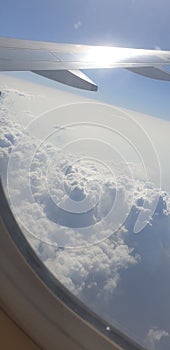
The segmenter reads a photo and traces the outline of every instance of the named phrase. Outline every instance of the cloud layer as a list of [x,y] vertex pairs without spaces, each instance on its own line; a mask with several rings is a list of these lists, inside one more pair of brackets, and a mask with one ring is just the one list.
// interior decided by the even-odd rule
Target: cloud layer
[[[108,167],[91,159],[81,160],[73,153],[68,151],[61,154],[53,143],[47,142],[40,145],[39,140],[27,133],[20,123],[13,121],[10,104],[10,93],[14,97],[14,90],[6,91],[7,99],[2,96],[1,101],[2,114],[0,118],[0,168],[5,185],[7,171],[10,184],[10,198],[15,206],[14,211],[20,225],[27,238],[45,264],[64,285],[90,307],[104,317],[107,321],[117,325],[135,339],[153,349],[166,349],[167,344],[161,348],[163,342],[170,345],[169,338],[170,311],[168,306],[169,301],[170,289],[168,280],[170,257],[170,244],[169,231],[170,223],[169,204],[170,198],[167,192],[160,192],[153,183],[144,181],[139,175],[133,180],[123,166],[118,170],[115,182],[110,171],[110,164],[106,162]],[[159,195],[159,199],[154,217],[151,218],[150,222],[139,235],[134,235],[132,231],[138,215],[141,210],[146,216],[147,223],[154,201]],[[32,99],[21,91],[15,91],[17,98]],[[128,216],[119,230],[118,225],[122,218],[122,211]],[[60,132],[60,142],[67,136],[64,130]],[[118,163],[113,161],[112,168],[118,168]],[[116,207],[114,207],[116,195],[118,199]],[[145,208],[142,207],[145,200]]]

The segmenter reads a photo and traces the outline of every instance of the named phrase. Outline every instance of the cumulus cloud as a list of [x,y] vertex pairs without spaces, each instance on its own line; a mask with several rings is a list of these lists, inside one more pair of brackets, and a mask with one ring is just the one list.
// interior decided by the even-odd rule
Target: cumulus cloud
[[[136,176],[133,180],[121,165],[115,162],[112,166],[117,169],[117,175],[116,181],[112,177],[108,167],[101,164],[97,164],[91,160],[79,161],[74,153],[70,151],[61,153],[57,147],[50,143],[45,142],[41,144],[39,140],[27,133],[20,123],[14,122],[9,114],[10,90],[7,98],[1,101],[3,113],[0,119],[0,168],[5,184],[7,169],[10,183],[10,195],[13,202],[13,209],[20,225],[27,238],[39,256],[56,277],[72,292],[90,307],[113,324],[117,325],[129,334],[139,334],[140,339],[146,337],[149,345],[156,349],[160,349],[159,345],[168,337],[168,332],[160,329],[166,329],[165,324],[170,322],[169,313],[164,308],[164,285],[170,296],[170,288],[166,282],[170,260],[170,247],[169,228],[170,222],[169,207],[170,197],[168,193],[159,190],[153,183],[144,181],[140,176]],[[133,235],[133,228],[139,212],[143,212],[147,222],[152,213],[153,202],[159,195],[159,199],[155,213],[140,235]],[[121,229],[117,230],[118,224],[122,218],[122,212],[128,215]],[[65,130],[60,130],[60,143],[63,135],[67,136]],[[153,300],[153,293],[157,299],[157,312]],[[151,324],[162,324],[156,328],[151,328]],[[26,99],[23,95],[15,92],[16,95]],[[117,206],[113,207],[117,195]],[[162,306],[162,311],[158,304],[158,299]],[[145,208],[142,207],[145,200]],[[162,283],[158,282],[162,277]],[[115,221],[113,226],[113,217]]]
[[[82,293],[84,285],[92,291],[92,283],[89,276],[96,274],[102,286],[98,294],[107,293],[115,288],[119,280],[119,272],[122,268],[126,269],[128,265],[137,263],[138,258],[131,255],[131,251],[119,235],[115,235],[115,240],[101,243],[100,247],[95,246],[77,250],[56,250],[61,246],[67,247],[88,246],[110,236],[114,232],[111,223],[103,223],[101,219],[107,215],[114,201],[116,190],[120,191],[121,195],[122,206],[125,205],[124,200],[127,179],[120,177],[118,185],[114,183],[108,170],[87,160],[83,164],[77,163],[74,155],[70,153],[56,159],[56,150],[54,146],[45,143],[43,147],[37,148],[37,140],[31,138],[20,126],[2,118],[1,122],[5,124],[5,130],[10,130],[10,135],[2,129],[2,138],[8,135],[3,145],[10,160],[8,166],[8,179],[10,186],[12,199],[15,206],[15,213],[28,238],[35,242],[34,237],[39,240],[39,244],[36,243],[36,248],[41,257],[50,269],[56,273],[58,278],[71,290],[76,294]],[[28,195],[25,184],[30,181],[32,197]],[[34,154],[28,173],[26,165],[29,161],[32,154]],[[16,139],[15,133],[18,137],[19,145],[13,150]],[[54,163],[47,175],[47,170],[52,161]],[[22,224],[27,222],[27,228]],[[54,252],[50,247],[54,245]],[[43,244],[44,241],[50,245]],[[12,144],[8,140],[12,140]]]
[[[126,268],[131,264],[137,264],[137,257],[131,256],[131,252],[121,239],[117,237],[114,242],[108,240],[100,244],[100,245],[74,251],[64,250],[66,251],[59,251],[55,258],[49,255],[45,262],[52,272],[56,274],[60,281],[64,281],[66,287],[77,295],[84,295],[86,289],[88,294],[95,295],[100,301],[103,295],[108,296],[116,287],[119,280],[119,272],[122,268]],[[41,249],[46,251],[46,246]]]
[[15,122],[8,120],[4,114],[3,112],[2,115],[0,119],[0,162],[1,176],[5,182],[5,180],[7,171],[7,166],[10,153],[18,137],[22,136],[22,129],[20,125],[19,125]]

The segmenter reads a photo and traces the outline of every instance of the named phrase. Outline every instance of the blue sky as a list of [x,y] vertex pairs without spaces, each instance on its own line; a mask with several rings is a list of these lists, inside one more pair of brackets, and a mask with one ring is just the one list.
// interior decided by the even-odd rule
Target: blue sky
[[[43,40],[47,41],[107,45],[154,49],[159,46],[161,49],[170,50],[170,42],[169,38],[170,26],[169,18],[170,8],[170,2],[167,0],[104,0],[106,1],[96,0],[87,1],[79,0],[64,0],[60,1],[52,0],[33,0],[27,1],[19,0],[15,1],[9,0],[4,1],[0,0],[0,35],[36,40]],[[161,82],[138,76],[125,70],[118,69],[116,70],[94,70],[86,72],[100,87],[98,93],[83,93],[86,96],[99,99],[120,106],[136,110],[163,118],[170,119],[169,106],[170,83],[166,82]],[[59,87],[63,89],[60,84],[52,83],[48,81],[47,84]],[[74,93],[82,93],[82,92],[68,88],[63,88]],[[46,80],[36,77],[37,81],[44,82]]]

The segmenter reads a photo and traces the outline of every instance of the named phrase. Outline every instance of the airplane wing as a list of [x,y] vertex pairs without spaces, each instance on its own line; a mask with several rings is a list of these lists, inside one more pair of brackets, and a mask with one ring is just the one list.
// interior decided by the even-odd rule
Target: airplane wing
[[170,51],[137,49],[117,47],[95,46],[86,45],[66,44],[24,40],[11,38],[0,37],[0,71],[30,71],[56,81],[75,87],[83,89],[96,91],[97,87],[95,83],[88,78],[80,69],[123,68],[125,68],[133,72],[150,78],[162,80],[170,81],[170,72],[166,71],[166,67],[170,64]]

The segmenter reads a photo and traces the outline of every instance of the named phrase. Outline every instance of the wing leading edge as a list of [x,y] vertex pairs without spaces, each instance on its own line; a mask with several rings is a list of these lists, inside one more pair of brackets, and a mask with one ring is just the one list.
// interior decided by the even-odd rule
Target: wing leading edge
[[95,83],[88,78],[85,74],[79,70],[83,69],[119,68],[125,68],[134,73],[142,75],[149,78],[170,81],[170,72],[166,71],[166,66],[170,65],[170,51],[152,50],[137,49],[114,47],[67,44],[61,44],[37,41],[33,41],[0,37],[0,71],[30,71],[61,83],[86,90],[96,91],[97,87]]

